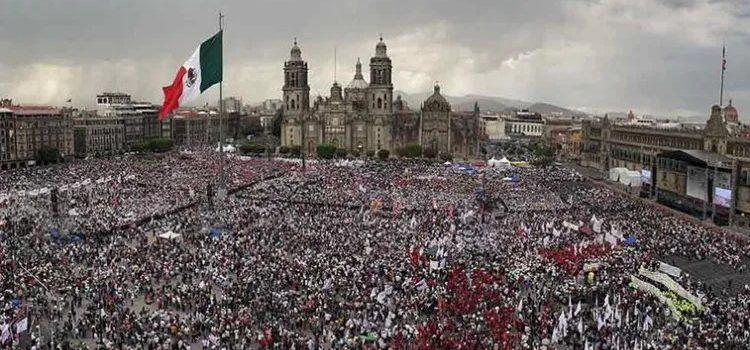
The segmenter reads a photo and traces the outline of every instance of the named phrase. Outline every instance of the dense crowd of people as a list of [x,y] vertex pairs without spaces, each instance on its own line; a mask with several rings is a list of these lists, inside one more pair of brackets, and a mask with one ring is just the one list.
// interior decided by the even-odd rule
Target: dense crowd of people
[[[212,153],[198,151],[187,154],[173,153],[155,158],[94,160],[55,167],[2,173],[0,204],[1,347],[165,349],[346,349],[745,349],[750,343],[750,286],[711,286],[683,271],[668,280],[660,270],[660,260],[670,256],[713,261],[742,273],[750,260],[749,243],[601,186],[564,167],[490,169],[412,161],[356,162],[309,162],[304,170],[298,163],[231,157],[227,160],[229,195],[222,200],[209,194],[218,169]],[[58,189],[59,213],[51,209],[51,192]]]

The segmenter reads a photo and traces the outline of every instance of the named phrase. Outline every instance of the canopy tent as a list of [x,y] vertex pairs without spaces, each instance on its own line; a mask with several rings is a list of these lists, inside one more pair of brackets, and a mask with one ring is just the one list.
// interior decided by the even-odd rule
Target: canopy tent
[[221,236],[224,232],[224,230],[220,228],[214,227],[210,229],[209,233],[212,238],[217,238]]
[[629,246],[635,246],[637,243],[637,239],[635,236],[631,235],[627,237],[626,238],[624,242],[624,243]]
[[487,165],[488,167],[503,168],[510,168],[511,164],[509,160],[505,157],[501,158],[503,159],[498,160],[493,157],[489,161],[488,159]]
[[159,235],[158,236],[158,237],[169,240],[177,239],[177,238],[181,237],[181,234],[178,234],[170,230]]
[[637,187],[641,186],[641,173],[638,171],[632,171],[626,168],[619,167],[617,168],[611,168],[609,172],[609,179],[614,182],[619,182],[624,185],[627,186]]
[[[223,146],[223,151],[227,153],[234,153],[236,152],[236,148],[232,145],[230,144],[228,144]],[[215,150],[218,152],[220,151],[220,147],[218,143]]]

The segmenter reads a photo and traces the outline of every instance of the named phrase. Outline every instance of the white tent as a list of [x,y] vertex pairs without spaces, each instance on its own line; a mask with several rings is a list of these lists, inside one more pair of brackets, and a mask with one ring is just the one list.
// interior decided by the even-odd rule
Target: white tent
[[181,235],[174,232],[170,230],[171,231],[168,231],[159,235],[158,236],[158,237],[163,238],[169,240],[175,239],[181,237]]
[[628,172],[627,168],[618,167],[620,168],[611,168],[609,171],[609,176],[611,181],[616,182],[620,181],[620,177]]
[[488,159],[487,165],[488,167],[507,168],[511,167],[510,161],[505,157],[501,158],[503,159],[498,160],[493,157],[489,161]]
[[641,186],[641,181],[642,181],[640,172],[636,171],[625,170],[624,172],[620,173],[619,178],[620,183],[626,186],[637,187]]
[[[231,144],[227,144],[223,146],[223,151],[227,153],[234,153],[236,152],[236,148],[232,145]],[[220,151],[220,147],[218,143],[215,149],[218,153]]]

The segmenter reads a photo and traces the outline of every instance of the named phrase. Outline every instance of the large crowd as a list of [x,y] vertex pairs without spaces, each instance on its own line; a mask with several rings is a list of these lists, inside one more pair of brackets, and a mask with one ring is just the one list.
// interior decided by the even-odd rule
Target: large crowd
[[[54,167],[0,173],[0,307],[0,347],[55,348],[184,349],[587,349],[746,349],[750,343],[750,286],[711,286],[683,271],[665,282],[660,267],[659,261],[674,255],[694,261],[710,260],[742,273],[748,268],[750,245],[746,241],[674,214],[587,180],[564,167],[490,169],[412,161],[359,162],[309,162],[305,168],[291,162],[230,157],[226,160],[228,196],[221,198],[211,194],[218,168],[214,154],[197,151],[187,154],[173,153],[153,158],[93,160]],[[59,209],[53,210],[52,189],[56,189]]]

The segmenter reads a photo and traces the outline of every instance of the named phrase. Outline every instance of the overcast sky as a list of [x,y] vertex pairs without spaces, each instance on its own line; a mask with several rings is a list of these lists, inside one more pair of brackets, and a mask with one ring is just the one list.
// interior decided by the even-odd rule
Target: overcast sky
[[[282,69],[294,37],[298,38],[304,59],[309,62],[312,95],[328,93],[334,74],[334,47],[338,52],[338,81],[345,84],[351,80],[357,56],[367,64],[381,32],[394,65],[394,88],[411,93],[430,91],[437,80],[448,95],[480,94],[552,103],[591,112],[622,111],[668,115],[707,115],[711,105],[718,102],[722,40],[727,42],[728,66],[725,95],[733,100],[743,118],[750,110],[750,1],[742,0],[533,0],[513,1],[491,0],[440,1],[434,0],[383,1],[361,0],[327,1],[243,0],[231,1],[161,0],[2,0],[0,15],[0,97],[10,97],[21,103],[62,105],[69,97],[77,107],[92,106],[97,92],[114,90],[131,93],[137,99],[161,103],[161,87],[171,82],[177,70],[198,44],[216,31],[218,10],[226,13],[224,96],[241,96],[246,103],[281,97]],[[219,93],[213,89],[204,97],[214,102]]]

